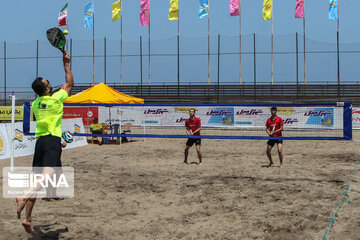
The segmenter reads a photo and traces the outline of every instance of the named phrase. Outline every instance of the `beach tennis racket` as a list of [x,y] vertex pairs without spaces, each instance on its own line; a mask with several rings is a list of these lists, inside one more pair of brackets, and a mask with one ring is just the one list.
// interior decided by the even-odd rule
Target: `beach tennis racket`
[[72,133],[69,131],[65,131],[62,133],[62,137],[66,143],[72,143],[74,141],[74,137]]
[[51,45],[63,52],[66,44],[66,39],[64,33],[58,28],[54,27],[49,29],[48,29],[46,34],[49,42],[50,42]]
[[271,132],[271,136],[274,134],[275,126],[273,126]]

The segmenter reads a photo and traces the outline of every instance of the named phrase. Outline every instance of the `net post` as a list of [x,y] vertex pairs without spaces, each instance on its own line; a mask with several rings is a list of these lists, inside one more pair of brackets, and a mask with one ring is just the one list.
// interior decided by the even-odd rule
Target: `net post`
[[30,132],[30,102],[25,102],[23,108],[24,113],[23,114],[23,131],[25,135],[28,135]]
[[345,140],[352,140],[352,103],[348,102],[345,102],[343,108],[344,108],[343,115],[344,115],[343,118],[344,119],[343,124],[343,128],[344,134],[343,136]]

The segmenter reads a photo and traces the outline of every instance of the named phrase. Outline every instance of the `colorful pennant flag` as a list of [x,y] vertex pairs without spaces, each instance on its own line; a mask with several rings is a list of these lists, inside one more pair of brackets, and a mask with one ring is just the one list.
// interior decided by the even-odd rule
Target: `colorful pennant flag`
[[330,3],[329,10],[329,18],[330,20],[334,20],[338,19],[338,1],[336,0],[330,0],[329,3]]
[[240,5],[240,3],[241,5],[240,0],[230,0],[230,16],[238,16],[240,15],[239,12]]
[[93,4],[94,3],[90,2],[85,5],[84,18],[84,19],[85,25],[84,23],[85,28],[92,28],[93,26]]
[[172,20],[176,20],[180,17],[178,16],[179,14],[179,0],[170,0],[169,16],[169,20],[172,21]]
[[200,4],[199,14],[198,15],[199,19],[200,19],[208,15],[208,0],[199,0]]
[[262,16],[263,20],[272,20],[272,0],[264,0],[263,5],[263,9]]
[[118,1],[113,3],[112,4],[112,20],[113,22],[116,21],[116,20],[121,18],[120,12],[122,11],[121,6],[121,0]]
[[141,0],[141,4],[140,17],[140,25],[144,26],[145,25],[149,25],[149,15],[150,17],[149,8],[149,0]]
[[304,0],[296,0],[295,18],[304,18]]
[[68,4],[67,2],[60,12],[58,18],[58,26],[62,26],[67,25],[67,21],[68,9]]

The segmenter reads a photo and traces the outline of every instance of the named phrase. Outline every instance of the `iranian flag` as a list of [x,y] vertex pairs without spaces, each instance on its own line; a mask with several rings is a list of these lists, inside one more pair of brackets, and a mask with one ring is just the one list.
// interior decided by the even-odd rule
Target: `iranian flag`
[[67,20],[66,22],[68,11],[68,4],[67,2],[59,14],[58,19],[58,26],[62,26],[67,25]]

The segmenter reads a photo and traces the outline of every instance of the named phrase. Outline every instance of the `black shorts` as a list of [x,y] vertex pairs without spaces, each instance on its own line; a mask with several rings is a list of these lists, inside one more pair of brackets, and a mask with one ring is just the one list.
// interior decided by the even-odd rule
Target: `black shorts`
[[62,151],[61,142],[61,138],[56,136],[48,135],[44,136],[42,136],[36,141],[35,150],[33,161],[33,167],[61,167],[61,155]]
[[272,147],[276,144],[275,143],[279,144],[280,142],[282,145],[283,141],[284,140],[268,140],[267,145],[268,145]]
[[195,145],[201,145],[201,139],[197,138],[188,138],[186,145],[188,146],[192,146],[195,142]]
[[93,129],[92,134],[102,134],[102,130],[94,130]]

